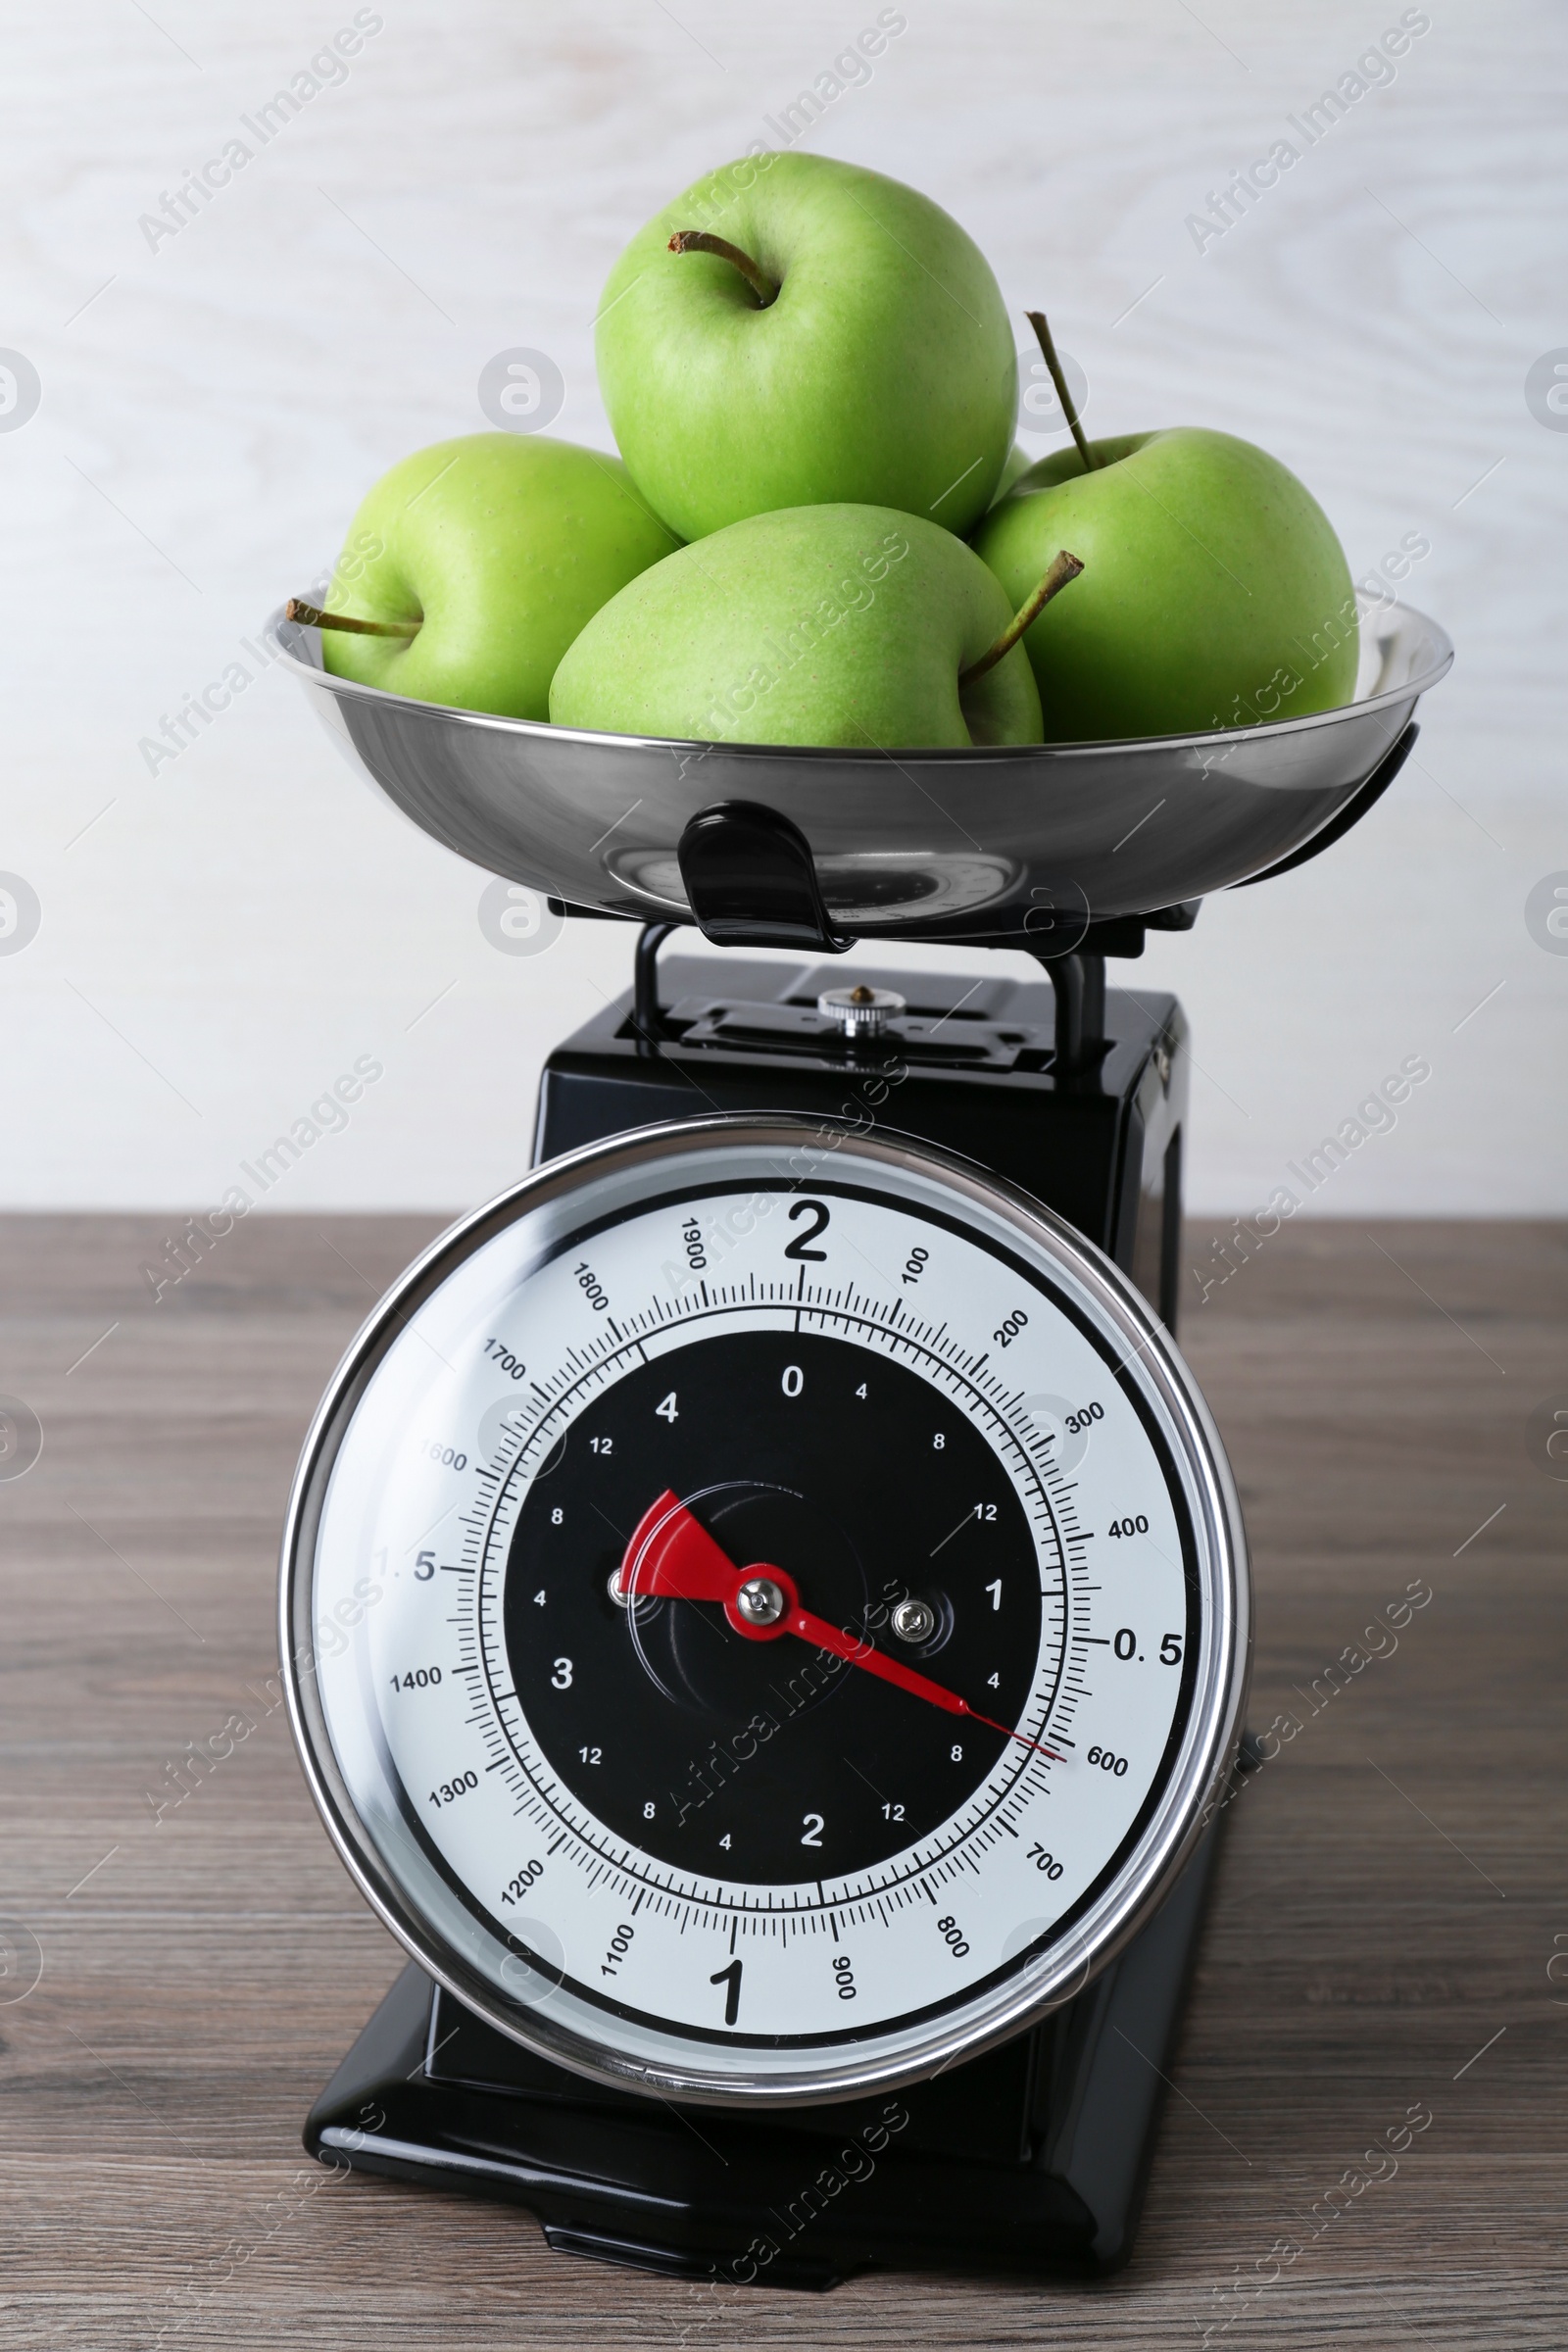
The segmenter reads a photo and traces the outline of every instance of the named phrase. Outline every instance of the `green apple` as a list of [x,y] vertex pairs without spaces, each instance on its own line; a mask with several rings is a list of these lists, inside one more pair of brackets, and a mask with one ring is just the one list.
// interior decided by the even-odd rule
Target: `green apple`
[[1048,740],[1058,742],[1153,736],[1248,726],[1336,708],[1353,696],[1357,660],[1356,603],[1346,560],[1331,523],[1300,481],[1262,449],[1222,432],[1184,427],[1087,442],[1091,468],[1077,448],[1059,450],[1029,468],[986,516],[971,542],[1010,596],[1019,601],[1054,550],[1070,545],[1086,564],[1084,582],[1024,637],[1042,695]]
[[1035,462],[1030,453],[1020,444],[1014,442],[1004,463],[990,503],[994,508]]
[[598,378],[618,447],[651,506],[684,539],[691,541],[752,514],[813,504],[854,503],[898,508],[963,534],[986,509],[1009,450],[1018,395],[1013,333],[991,267],[961,227],[931,200],[886,176],[815,154],[788,153],[754,156],[710,173],[659,214],[626,247],[604,289],[597,332]]
[[649,737],[879,750],[1039,742],[1043,731],[1039,699],[1009,605],[994,576],[961,540],[917,516],[875,506],[835,503],[781,511],[741,520],[669,557],[635,580],[598,613],[567,651],[551,689],[551,718],[558,725]]
[[561,658],[584,624],[641,571],[672,553],[679,543],[649,510],[620,460],[550,438],[494,432],[441,442],[399,463],[374,485],[356,514],[320,618],[323,664],[332,674],[427,702],[535,720],[547,719],[550,682]]

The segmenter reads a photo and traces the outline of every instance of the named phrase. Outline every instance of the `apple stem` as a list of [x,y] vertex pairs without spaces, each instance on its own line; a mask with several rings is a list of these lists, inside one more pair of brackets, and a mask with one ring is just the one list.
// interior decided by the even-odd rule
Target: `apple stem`
[[285,608],[285,618],[308,625],[377,636],[411,639],[418,633],[421,622],[385,622],[333,613],[301,599],[289,599]]
[[728,263],[740,272],[755,293],[760,308],[769,307],[779,294],[779,284],[768,277],[747,253],[721,237],[701,230],[679,230],[669,239],[667,250],[678,254],[695,251],[710,254]]
[[1049,372],[1086,471],[1095,469],[1101,463],[1093,454],[1081,427],[1078,416],[1070,395],[1046,316],[1042,312],[1033,311],[1025,313],[1035,332]]
[[1020,639],[1049,602],[1084,569],[1082,562],[1066,551],[1059,551],[1045,574],[1019,611],[992,646],[974,662],[959,673],[957,683],[960,691],[976,682],[1000,662]]

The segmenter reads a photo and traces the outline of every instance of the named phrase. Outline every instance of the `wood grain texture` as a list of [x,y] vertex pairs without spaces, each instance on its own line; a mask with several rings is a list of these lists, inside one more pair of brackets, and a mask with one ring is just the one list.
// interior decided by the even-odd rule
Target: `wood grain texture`
[[[305,1794],[271,1676],[274,1549],[293,1460],[315,1399],[363,1313],[432,1227],[428,1218],[307,1216],[243,1226],[156,1306],[137,1269],[163,1231],[140,1217],[0,1219],[4,1385],[41,1417],[45,1451],[27,1477],[0,1486],[6,1640],[0,1657],[0,1907],[38,1939],[42,1981],[0,2010],[0,2346],[140,2352],[143,2347],[466,2347],[961,2345],[1231,2347],[1561,2345],[1568,2332],[1561,2242],[1564,2048],[1568,1896],[1563,1889],[1566,1488],[1538,1473],[1526,1449],[1529,1409],[1568,1384],[1568,1228],[1537,1224],[1287,1227],[1190,1317],[1184,1340],[1233,1454],[1256,1558],[1258,1644],[1251,1721],[1298,1725],[1239,1800],[1135,2263],[1101,2287],[877,2276],[821,2298],[671,2284],[550,2256],[526,2215],[318,2172],[298,2147],[303,2113],[397,1969],[400,1956],[349,1886]],[[1327,2191],[1417,2102],[1433,2117],[1397,2169],[1324,2222]],[[1393,1651],[1336,1679],[1327,1670],[1415,1580],[1432,1591]],[[237,1717],[255,1727],[176,1803],[169,1767]]]

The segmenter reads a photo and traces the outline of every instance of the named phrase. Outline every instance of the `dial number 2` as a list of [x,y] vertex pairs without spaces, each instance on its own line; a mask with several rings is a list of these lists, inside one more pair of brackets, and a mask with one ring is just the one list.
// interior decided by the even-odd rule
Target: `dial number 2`
[[789,1217],[792,1225],[804,1218],[811,1219],[785,1247],[784,1256],[800,1261],[826,1262],[826,1250],[810,1247],[826,1230],[830,1221],[827,1205],[817,1200],[799,1200],[790,1208]]

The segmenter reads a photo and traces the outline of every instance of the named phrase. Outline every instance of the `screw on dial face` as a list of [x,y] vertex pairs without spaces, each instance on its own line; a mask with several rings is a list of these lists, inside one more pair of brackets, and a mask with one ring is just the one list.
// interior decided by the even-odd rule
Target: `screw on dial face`
[[[740,1616],[750,1625],[760,1627],[772,1625],[784,1616],[788,1603],[784,1591],[775,1579],[757,1576],[746,1580],[735,1594],[734,1605]],[[624,1587],[626,1582],[623,1570],[620,1581]],[[634,1592],[638,1588],[633,1583],[628,1589]]]

